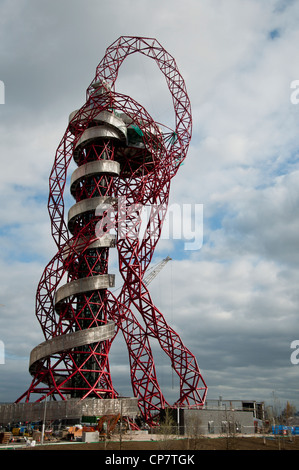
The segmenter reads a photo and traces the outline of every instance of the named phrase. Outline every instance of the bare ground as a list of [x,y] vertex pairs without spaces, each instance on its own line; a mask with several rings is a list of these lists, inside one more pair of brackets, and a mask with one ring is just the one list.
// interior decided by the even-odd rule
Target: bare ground
[[267,436],[266,438],[260,437],[227,437],[211,438],[203,437],[196,439],[183,439],[169,440],[163,439],[155,441],[117,441],[107,440],[106,443],[102,442],[96,443],[60,443],[41,445],[37,445],[34,447],[28,447],[21,450],[47,450],[61,450],[66,451],[77,450],[81,451],[86,450],[108,451],[112,450],[119,451],[133,450],[138,451],[160,451],[175,450],[179,451],[218,450],[235,450],[254,451],[261,450],[265,451],[286,450],[299,450],[299,435],[292,438],[286,437],[277,437]]

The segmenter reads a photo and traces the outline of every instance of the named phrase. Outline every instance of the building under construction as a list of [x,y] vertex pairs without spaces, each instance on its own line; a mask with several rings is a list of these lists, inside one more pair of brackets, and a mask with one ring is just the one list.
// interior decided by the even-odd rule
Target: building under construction
[[[45,268],[37,289],[36,302],[36,315],[45,339],[31,351],[29,370],[33,380],[28,388],[6,412],[20,420],[27,419],[31,412],[34,419],[42,414],[43,405],[47,402],[47,415],[56,418],[66,416],[78,419],[82,414],[89,415],[122,411],[131,416],[139,414],[146,423],[154,425],[161,410],[170,407],[184,409],[201,409],[205,403],[207,388],[195,358],[152,301],[146,277],[166,216],[171,181],[186,157],[191,137],[192,123],[191,108],[184,81],[174,60],[155,39],[136,37],[121,37],[107,49],[86,92],[86,100],[81,108],[71,113],[66,131],[57,149],[49,181],[50,190],[48,204],[52,235],[58,251]],[[131,97],[121,94],[115,87],[119,69],[125,58],[136,52],[154,60],[164,76],[173,101],[175,120],[175,129],[155,122],[144,107]],[[114,387],[109,362],[109,352],[115,337],[121,333],[127,347],[133,397],[121,399]],[[159,384],[151,347],[151,339],[158,340],[160,347],[169,358],[174,372],[178,376],[180,384],[179,395],[174,403],[168,403]],[[113,290],[116,274],[109,271],[109,249],[117,250],[120,274],[123,284],[117,296]],[[141,212],[144,207],[150,207],[150,213],[144,235],[140,238]],[[66,215],[64,197],[65,188],[71,192],[74,202]],[[68,169],[71,163],[76,165],[75,171],[68,176]]]
[[[101,424],[112,419],[118,434],[120,430],[120,422],[124,423],[123,431],[127,431],[129,436],[137,429],[146,434],[156,432],[156,427],[144,429],[146,424],[136,415],[137,401],[133,398],[111,399],[101,400],[88,398],[84,400],[73,399],[56,401],[0,405],[0,426],[21,432],[22,428],[21,423],[27,422],[27,430],[30,426],[34,435],[34,429],[40,429],[42,423],[47,422],[52,435],[63,436],[63,430],[77,428],[77,440],[93,439],[93,441],[99,440],[104,430]],[[160,411],[160,422],[162,422],[162,432],[178,436],[215,436],[250,435],[266,431],[270,429],[265,410],[264,403],[250,400],[224,400],[220,396],[218,400],[206,400],[205,404],[201,409],[189,408],[166,408]],[[83,433],[82,428],[89,431]],[[98,432],[93,432],[95,427]]]

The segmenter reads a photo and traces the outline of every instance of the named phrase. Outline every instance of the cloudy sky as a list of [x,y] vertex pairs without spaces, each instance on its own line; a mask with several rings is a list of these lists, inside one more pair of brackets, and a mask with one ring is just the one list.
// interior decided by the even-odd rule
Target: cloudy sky
[[[298,182],[299,106],[292,82],[299,79],[299,3],[291,0],[134,0],[116,0],[109,2],[98,0],[0,0],[0,78],[6,89],[0,105],[1,202],[0,207],[0,340],[5,353],[0,364],[0,402],[16,400],[30,384],[28,369],[30,351],[44,339],[35,314],[35,292],[44,268],[55,253],[47,210],[48,180],[57,147],[66,129],[69,113],[84,103],[86,90],[107,47],[121,35],[154,37],[173,55],[185,80],[192,106],[193,122],[193,137],[187,158],[172,182],[169,204],[187,204],[203,208],[203,244],[197,249],[186,249],[185,240],[161,239],[155,253],[155,263],[168,255],[173,258],[149,287],[155,302],[185,344],[196,356],[209,389],[208,398],[263,400],[272,405],[274,398],[283,407],[288,400],[299,409],[299,364],[291,363],[291,343],[299,338],[299,245]],[[172,126],[173,111],[167,86],[157,67],[148,59],[136,55],[123,63],[116,90],[129,95],[146,107],[155,120]],[[121,336],[113,346],[111,360],[115,387],[124,395],[130,394],[128,363]],[[165,395],[170,401],[178,398],[177,380],[170,371],[168,360],[155,346],[158,373]],[[200,217],[195,221],[195,212],[192,222],[198,232],[202,229]],[[111,267],[117,269],[112,254]]]

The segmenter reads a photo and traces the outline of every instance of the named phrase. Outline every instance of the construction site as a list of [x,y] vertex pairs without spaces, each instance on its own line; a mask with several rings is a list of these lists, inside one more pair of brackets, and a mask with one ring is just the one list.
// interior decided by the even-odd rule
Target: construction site
[[[69,449],[85,444],[85,449],[114,448],[132,448],[133,441],[144,449],[154,444],[166,446],[166,440],[170,439],[174,448],[201,447],[197,438],[209,438],[207,449],[226,445],[225,437],[258,439],[258,444],[270,447],[278,436],[283,436],[284,444],[293,449],[298,448],[299,427],[281,429],[277,433],[265,415],[264,404],[253,400],[207,400],[208,388],[195,357],[154,304],[148,286],[170,260],[169,255],[151,269],[151,264],[167,212],[171,180],[177,173],[187,155],[192,129],[191,107],[184,81],[173,58],[155,39],[123,36],[107,48],[105,56],[97,67],[95,76],[86,91],[86,101],[80,109],[71,112],[67,129],[57,149],[49,181],[48,209],[51,223],[51,232],[58,251],[44,269],[36,293],[36,315],[45,339],[31,351],[29,363],[31,384],[15,402],[0,405],[0,448],[57,448],[62,444]],[[166,80],[173,103],[176,127],[172,129],[154,121],[146,110],[131,97],[122,94],[115,89],[119,69],[125,58],[134,53],[142,54],[155,61]],[[122,335],[128,351],[132,397],[121,397],[115,389],[109,362],[110,349],[117,335]],[[155,339],[168,358],[180,385],[179,395],[174,403],[168,403],[158,379],[150,340]],[[117,250],[122,285],[118,293],[114,292],[116,274],[109,271],[109,250]],[[144,207],[150,208],[147,225],[141,239],[141,212]],[[65,188],[71,193],[74,203],[65,215]],[[72,174],[68,175],[69,164],[77,165]]]
[[102,400],[88,399],[80,402],[73,400],[25,404],[9,404],[0,406],[0,423],[8,423],[0,428],[0,450],[108,450],[157,450],[161,451],[174,450],[184,451],[203,450],[299,450],[299,425],[285,426],[272,424],[264,408],[264,403],[251,401],[233,400],[224,400],[220,396],[218,400],[207,400],[202,409],[181,409],[167,408],[160,411],[159,420],[156,426],[149,426],[142,420],[136,399]]

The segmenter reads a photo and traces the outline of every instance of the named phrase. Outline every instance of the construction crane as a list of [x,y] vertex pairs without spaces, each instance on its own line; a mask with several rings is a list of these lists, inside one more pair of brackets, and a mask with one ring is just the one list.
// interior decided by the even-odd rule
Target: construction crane
[[[172,258],[168,256],[165,258],[160,262],[156,265],[149,269],[150,273],[146,276],[143,282],[146,287],[158,274],[167,263],[168,261],[172,260]],[[120,287],[113,291],[114,292],[119,291]]]
[[168,261],[172,260],[172,258],[168,256],[164,259],[154,267],[153,267],[151,272],[150,273],[144,280],[144,284],[147,285],[152,281],[167,263]]

